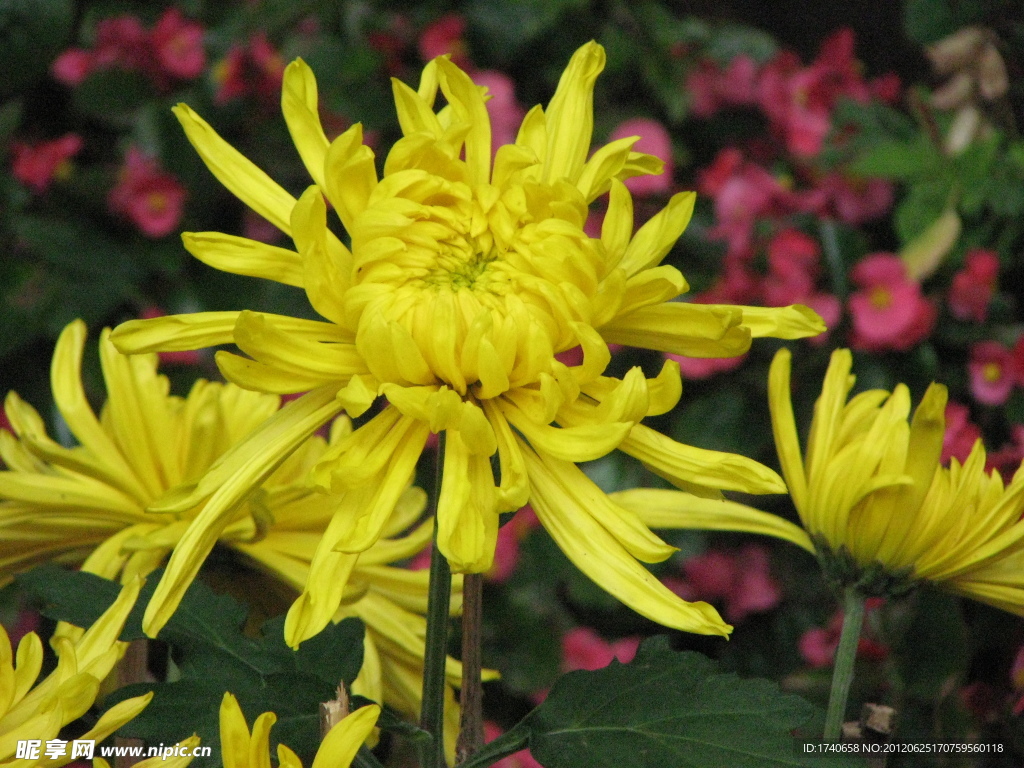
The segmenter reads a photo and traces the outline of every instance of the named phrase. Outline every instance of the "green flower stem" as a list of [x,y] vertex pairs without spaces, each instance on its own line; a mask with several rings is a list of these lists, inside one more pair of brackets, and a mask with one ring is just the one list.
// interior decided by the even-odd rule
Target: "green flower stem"
[[481,680],[482,660],[482,619],[483,575],[478,573],[465,574],[463,585],[462,650],[462,686],[460,695],[461,711],[460,733],[456,751],[458,763],[463,763],[484,745],[482,705],[483,692]]
[[865,611],[865,597],[853,586],[846,586],[844,593],[843,607],[844,615],[841,636],[834,663],[832,683],[823,739],[829,741],[839,741],[841,734],[848,696],[853,677],[855,660]]
[[447,633],[449,620],[452,578],[449,565],[437,546],[437,502],[440,496],[445,450],[445,434],[442,430],[438,436],[437,456],[433,510],[435,515],[434,534],[429,579],[428,606],[422,694],[421,728],[431,734],[431,741],[420,748],[420,758],[421,768],[446,768],[444,745],[444,712],[445,672],[447,652]]

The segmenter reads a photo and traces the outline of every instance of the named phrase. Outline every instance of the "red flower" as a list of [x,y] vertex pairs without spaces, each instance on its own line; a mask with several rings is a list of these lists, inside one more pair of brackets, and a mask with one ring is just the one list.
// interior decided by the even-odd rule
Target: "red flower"
[[222,60],[217,62],[213,68],[212,75],[216,88],[214,99],[216,104],[224,104],[237,98],[253,95],[269,103],[279,95],[285,65],[282,57],[267,39],[263,32],[256,32],[245,45],[234,44]]
[[44,192],[55,178],[64,178],[70,173],[71,165],[70,161],[82,148],[83,142],[79,134],[69,133],[60,138],[33,145],[16,142],[12,145],[13,156],[12,173],[17,180],[38,194]]
[[182,216],[186,191],[173,175],[161,170],[156,160],[148,157],[135,147],[131,147],[126,154],[125,164],[120,173],[117,182],[108,195],[108,206],[113,213],[123,216],[133,222],[142,233],[152,238],[164,237],[176,229]]
[[725,617],[732,622],[738,622],[751,613],[768,611],[780,602],[781,590],[771,575],[768,550],[758,545],[749,545],[734,553],[712,550],[686,561],[683,566],[686,582],[675,585],[685,599],[723,600]]
[[[839,644],[843,619],[843,611],[836,611],[825,628],[817,627],[809,629],[803,634],[798,642],[799,651],[805,662],[812,668],[824,668],[831,664]],[[867,636],[862,635],[859,640],[856,655],[858,659],[876,662],[883,661],[888,655],[889,649],[883,644]],[[869,613],[880,607],[881,601],[877,599],[868,599],[865,610]]]
[[861,289],[849,298],[848,303],[853,323],[852,347],[875,352],[889,350],[906,351],[924,339],[931,331],[937,314],[935,308],[921,293],[919,284],[908,277],[903,263],[895,254],[877,253],[863,258],[852,270],[852,279]]
[[952,315],[959,320],[968,320],[978,323],[984,322],[987,317],[988,306],[996,289],[999,267],[998,255],[993,250],[973,249],[966,254],[963,268],[954,275],[948,297],[948,303]]
[[172,7],[167,9],[150,32],[150,43],[161,71],[173,77],[181,79],[192,79],[201,75],[205,67],[206,59],[203,47],[203,28],[197,23],[185,20],[179,8]]
[[566,672],[578,670],[587,670],[591,671],[605,667],[614,659],[626,664],[633,659],[640,644],[640,637],[626,638],[609,643],[603,639],[590,627],[578,627],[566,633],[562,638],[563,658],[563,667]]
[[424,61],[429,61],[441,55],[450,54],[451,60],[463,70],[472,69],[467,50],[463,37],[466,26],[465,19],[461,16],[453,13],[441,17],[425,28],[420,37],[418,43],[419,52]]

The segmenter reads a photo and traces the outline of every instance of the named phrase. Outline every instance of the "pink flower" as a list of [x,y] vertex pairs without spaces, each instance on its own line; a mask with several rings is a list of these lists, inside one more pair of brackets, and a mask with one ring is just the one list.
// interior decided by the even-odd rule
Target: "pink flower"
[[[541,764],[536,761],[527,749],[524,749],[500,760],[492,764],[494,768],[542,768]],[[485,743],[488,743],[504,733],[500,726],[490,721],[484,721],[484,737]]]
[[186,21],[179,8],[170,7],[163,14],[150,32],[150,42],[158,65],[163,73],[179,79],[192,79],[201,75],[205,67],[206,59],[203,47],[203,28],[196,22]]
[[466,26],[465,20],[461,15],[453,13],[440,17],[424,29],[418,41],[419,52],[424,61],[429,61],[441,55],[450,54],[452,61],[464,70],[472,68],[463,37]]
[[991,250],[974,249],[967,252],[963,268],[954,275],[948,297],[948,302],[951,313],[956,319],[981,323],[986,320],[988,307],[996,288],[999,269],[999,261],[997,253]]
[[950,400],[945,407],[945,430],[941,461],[947,464],[951,458],[955,457],[962,463],[967,459],[976,441],[981,438],[981,432],[979,427],[970,421],[970,410],[966,405]]
[[848,303],[853,323],[851,343],[855,348],[875,352],[889,350],[907,351],[930,334],[937,313],[934,306],[922,296],[919,284],[908,277],[903,263],[895,254],[877,253],[863,258],[852,270],[852,281],[862,289],[850,296]]
[[796,229],[786,228],[775,234],[770,241],[768,247],[768,260],[769,272],[762,284],[764,295],[764,303],[768,306],[785,306],[802,301],[813,292],[818,270],[820,251],[817,241]]
[[146,31],[138,17],[126,14],[101,20],[96,25],[96,41],[93,53],[97,68],[104,69],[116,66],[125,69],[145,69],[150,60],[149,40]]
[[[197,350],[162,352],[157,354],[161,363],[175,365],[194,365],[199,363],[201,359],[201,353]],[[139,315],[140,319],[149,319],[166,316],[167,313],[158,307],[154,306],[150,306],[143,309]]]
[[1007,401],[1021,374],[1018,363],[1010,350],[998,342],[989,340],[975,343],[971,347],[971,358],[968,364],[971,392],[976,401],[988,405],[1002,405]]
[[657,120],[637,118],[622,122],[611,131],[609,141],[635,136],[640,137],[632,149],[660,158],[664,163],[664,168],[661,174],[631,177],[625,180],[626,187],[635,195],[664,194],[671,190],[673,166],[671,137],[665,127]]
[[[825,668],[831,664],[840,640],[843,618],[843,611],[835,611],[826,628],[816,627],[807,630],[798,641],[798,648],[803,659],[812,668]],[[880,662],[888,656],[888,647],[863,633],[858,643],[857,658],[869,661]],[[883,601],[877,598],[867,600],[866,609],[868,613],[879,608]]]
[[829,173],[819,183],[818,187],[827,194],[836,217],[847,224],[858,225],[879,218],[892,208],[894,194],[892,185],[887,181],[880,179],[861,179],[837,173]]
[[243,237],[260,242],[271,244],[277,244],[282,238],[281,230],[253,211],[247,208],[243,213],[241,225]]
[[688,599],[723,600],[725,617],[730,621],[739,622],[750,614],[769,610],[777,605],[781,598],[780,588],[771,576],[768,550],[759,545],[749,545],[734,553],[712,550],[686,561],[683,569],[690,592]]
[[640,637],[625,638],[611,643],[604,640],[590,627],[578,627],[566,633],[562,638],[563,660],[563,667],[566,672],[577,670],[595,670],[607,666],[614,659],[626,664],[633,659],[640,644]]
[[65,51],[56,58],[51,66],[51,73],[58,82],[71,87],[79,86],[93,70],[95,61],[93,53],[79,48],[73,48]]
[[744,53],[736,56],[731,60],[718,81],[717,88],[719,97],[724,104],[732,106],[746,106],[755,103],[758,66],[754,59]]
[[267,39],[263,31],[253,34],[246,45],[234,44],[223,58],[215,64],[212,70],[212,78],[216,88],[214,96],[215,103],[223,105],[237,98],[253,95],[268,103],[276,99],[279,94],[285,65],[282,57]]
[[153,238],[164,237],[175,230],[182,216],[186,191],[173,175],[161,170],[156,160],[148,157],[135,147],[130,147],[126,155],[125,163],[119,175],[117,182],[108,195],[108,206],[113,213],[123,216],[133,222],[144,235]]
[[69,133],[57,139],[33,145],[16,142],[12,145],[13,157],[12,172],[15,178],[34,192],[38,194],[45,192],[53,180],[66,178],[71,172],[71,160],[82,148],[83,142],[79,134]]

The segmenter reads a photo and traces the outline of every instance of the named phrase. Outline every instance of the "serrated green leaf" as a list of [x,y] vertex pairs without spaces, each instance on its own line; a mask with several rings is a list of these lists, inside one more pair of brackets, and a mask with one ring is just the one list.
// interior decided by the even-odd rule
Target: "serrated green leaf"
[[[668,766],[699,768],[822,765],[798,753],[793,731],[806,725],[815,715],[816,709],[798,696],[782,693],[773,681],[747,680],[719,672],[715,663],[700,654],[672,652],[664,636],[645,641],[630,664],[613,663],[604,670],[572,672],[559,680],[541,705],[526,718],[531,754],[546,768],[664,768]],[[830,762],[830,765],[857,765],[852,762]]]
[[[218,754],[219,735],[218,712],[225,691],[235,695],[250,722],[265,711],[275,711],[279,719],[272,733],[272,744],[285,743],[301,756],[312,756],[319,742],[319,703],[333,699],[339,682],[352,683],[362,666],[363,626],[356,618],[333,624],[293,652],[284,642],[281,617],[265,622],[261,638],[243,633],[247,609],[228,595],[218,595],[198,580],[189,587],[177,610],[157,637],[168,644],[181,677],[176,682],[144,684],[124,687],[108,697],[111,704],[153,689],[155,698],[143,713],[120,730],[120,736],[170,743],[196,733]],[[117,584],[88,573],[69,571],[51,565],[40,567],[18,577],[19,584],[42,602],[42,612],[51,618],[86,626],[94,622],[120,592]],[[121,635],[123,640],[142,639],[141,618],[162,572],[151,573]],[[204,760],[192,763],[197,768],[203,768]],[[216,765],[215,757],[204,764]]]

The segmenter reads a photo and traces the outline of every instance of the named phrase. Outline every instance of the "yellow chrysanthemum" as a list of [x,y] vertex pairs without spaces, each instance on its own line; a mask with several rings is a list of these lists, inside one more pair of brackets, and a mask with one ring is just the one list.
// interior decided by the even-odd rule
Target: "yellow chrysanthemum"
[[[202,313],[126,323],[113,333],[122,351],[180,350],[232,342],[249,357],[219,351],[217,363],[228,380],[261,392],[308,392],[225,459],[188,495],[159,507],[180,512],[213,495],[193,535],[175,550],[161,588],[172,592],[229,519],[235,500],[275,469],[298,442],[342,409],[359,417],[382,395],[387,403],[372,419],[324,455],[311,472],[316,484],[346,495],[320,544],[303,597],[288,615],[288,635],[295,642],[317,631],[334,609],[324,590],[336,581],[325,562],[341,553],[364,550],[378,540],[431,432],[446,431],[446,450],[438,513],[438,547],[457,572],[485,572],[492,562],[499,515],[530,502],[542,523],[573,562],[593,580],[635,610],[664,625],[697,632],[726,634],[729,628],[708,604],[685,604],[638,563],[662,561],[673,552],[629,511],[610,501],[575,465],[619,448],[682,487],[713,495],[720,489],[781,493],[785,487],[775,473],[743,457],[682,446],[640,424],[642,418],[671,410],[682,392],[678,367],[670,363],[651,381],[635,368],[621,380],[604,376],[611,342],[706,358],[741,354],[752,336],[804,337],[825,329],[817,315],[802,306],[775,309],[703,305],[673,301],[688,288],[678,269],[660,264],[690,220],[695,195],[683,192],[633,235],[632,201],[621,179],[660,170],[660,160],[631,151],[636,138],[617,140],[590,155],[593,86],[604,64],[604,50],[592,42],[574,54],[546,111],[538,105],[526,115],[516,142],[498,149],[493,161],[485,92],[444,56],[426,65],[418,91],[394,80],[394,95],[403,137],[390,149],[380,178],[359,124],[329,143],[318,120],[316,79],[301,60],[286,69],[282,102],[287,128],[314,183],[298,201],[230,146],[186,105],[175,110],[191,142],[214,175],[242,201],[294,239],[296,252],[218,233],[186,233],[185,246],[199,259],[216,268],[302,287],[325,323],[248,311]],[[611,193],[600,239],[583,233],[590,203],[607,191]],[[350,249],[327,226],[326,199],[352,240]],[[566,367],[554,355],[581,346],[583,364]],[[439,90],[448,105],[434,111]],[[496,455],[500,480],[495,482],[491,459]]]
[[909,420],[912,399],[902,383],[892,391],[868,390],[849,398],[855,382],[849,350],[834,351],[815,409],[805,453],[801,454],[790,396],[790,351],[778,351],[770,370],[769,397],[776,447],[791,496],[806,533],[783,519],[733,503],[717,521],[691,513],[689,501],[672,492],[635,491],[623,494],[619,502],[639,510],[647,522],[656,527],[704,527],[760,533],[787,539],[818,555],[828,577],[843,587],[855,587],[864,594],[896,594],[924,581],[1024,616],[1024,472],[1018,471],[1006,487],[997,471],[985,472],[986,454],[980,439],[963,465],[953,458],[948,468],[941,465],[946,387],[932,383]]
[[[273,712],[262,713],[254,722],[251,733],[236,698],[230,693],[225,693],[220,710],[220,727],[221,757],[224,768],[271,768],[271,760],[269,738],[271,729],[277,718]],[[380,712],[379,706],[371,705],[359,709],[346,716],[331,729],[321,742],[311,768],[349,768],[356,754],[373,730]],[[185,768],[193,758],[169,758],[153,757],[136,764],[140,768],[157,768],[162,765],[171,768]],[[277,753],[278,768],[302,768],[302,763],[293,750],[279,743]],[[94,762],[94,768],[110,768],[109,763],[98,757]],[[194,737],[180,744],[191,749],[198,745],[198,739]]]
[[770,370],[769,395],[777,450],[792,498],[806,530],[829,552],[823,559],[837,570],[831,575],[844,580],[866,579],[866,589],[886,589],[892,581],[931,581],[950,591],[980,600],[1016,613],[1024,613],[1024,521],[1024,473],[1018,471],[1007,487],[997,471],[985,472],[985,449],[979,439],[963,466],[954,458],[948,468],[941,465],[946,387],[932,383],[908,423],[911,401],[906,386],[898,385],[891,394],[883,390],[869,390],[847,399],[856,379],[851,375],[852,359],[848,349],[834,352],[816,405],[805,457],[801,458],[790,398],[790,353],[780,349]]
[[[181,491],[279,409],[279,397],[199,380],[185,398],[170,395],[168,380],[157,373],[156,355],[128,357],[116,351],[105,332],[100,338],[100,356],[109,397],[99,419],[87,403],[80,377],[86,327],[78,320],[61,333],[52,362],[52,386],[57,409],[80,445],[67,449],[49,438],[40,415],[12,391],[5,407],[15,434],[0,430],[0,454],[9,469],[0,472],[0,578],[8,582],[16,573],[41,562],[82,563],[82,570],[127,583],[156,569],[205,510],[201,504],[180,514],[146,511],[155,500]],[[419,553],[430,541],[432,522],[420,523],[426,496],[420,488],[406,487],[398,498],[379,541],[364,553],[334,553],[327,561],[337,579],[324,586],[332,606],[322,623],[354,615],[366,624],[365,665],[356,688],[359,693],[388,704],[412,718],[419,716],[428,574],[389,565]],[[218,533],[217,541],[291,589],[300,593],[310,576],[311,560],[339,500],[306,487],[305,474],[331,446],[340,443],[352,429],[344,416],[333,423],[329,442],[318,436],[308,437],[262,487],[233,509],[230,521]],[[196,571],[161,605],[162,615],[147,609],[146,627],[167,622]],[[461,665],[448,659],[449,685],[461,685]],[[456,580],[452,610],[457,614],[461,607],[461,580]],[[448,728],[457,729],[458,707],[452,707]]]
[[[59,766],[71,761],[70,749],[65,757],[48,758],[41,749],[38,759],[16,757],[18,742],[27,740],[46,741],[57,738],[62,727],[82,716],[95,702],[102,682],[125,652],[127,644],[117,639],[140,591],[141,581],[134,579],[123,587],[117,599],[92,626],[85,630],[60,623],[51,644],[57,656],[57,666],[43,681],[33,687],[40,672],[43,660],[43,645],[35,633],[25,634],[18,646],[15,666],[8,634],[0,626],[0,764],[29,767],[34,765]],[[153,697],[150,693],[123,701],[106,711],[92,728],[79,739],[102,740],[140,713]]]

